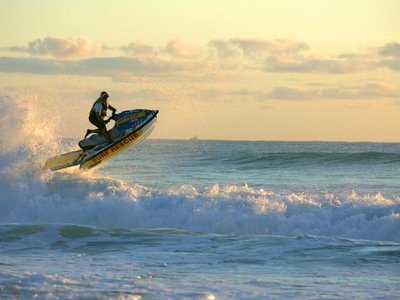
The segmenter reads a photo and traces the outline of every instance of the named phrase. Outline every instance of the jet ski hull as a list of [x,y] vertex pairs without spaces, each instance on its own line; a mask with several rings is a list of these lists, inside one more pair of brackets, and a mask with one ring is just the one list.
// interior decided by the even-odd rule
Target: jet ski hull
[[80,165],[80,169],[87,170],[111,158],[122,151],[128,148],[138,144],[145,140],[152,131],[155,125],[157,119],[155,117],[149,121],[149,122],[139,129],[112,143],[108,145],[102,149],[83,159]]

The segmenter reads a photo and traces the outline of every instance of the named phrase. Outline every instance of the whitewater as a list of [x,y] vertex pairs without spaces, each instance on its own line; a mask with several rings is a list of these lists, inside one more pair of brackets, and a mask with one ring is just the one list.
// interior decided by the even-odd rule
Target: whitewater
[[238,299],[327,298],[331,299],[372,298],[394,299],[399,297],[400,269],[400,143],[280,142],[149,140],[90,172],[81,172],[75,168],[59,172],[43,170],[45,160],[54,155],[77,149],[77,139],[62,139],[54,133],[60,117],[51,106],[47,111],[38,111],[35,96],[1,97],[0,188],[0,299]]

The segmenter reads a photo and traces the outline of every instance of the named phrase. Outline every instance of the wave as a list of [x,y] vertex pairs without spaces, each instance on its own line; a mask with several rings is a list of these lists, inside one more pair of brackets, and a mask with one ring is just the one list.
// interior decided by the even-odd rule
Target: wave
[[359,194],[355,191],[347,191],[333,193],[287,192],[277,192],[245,185],[213,185],[200,188],[189,185],[161,188],[126,183],[108,178],[96,177],[92,174],[68,173],[51,174],[21,178],[9,177],[1,181],[0,223],[29,223],[33,224],[52,223],[66,223],[111,228],[142,229],[161,228],[173,228],[195,232],[244,235],[264,234],[283,235],[304,235],[333,236],[373,240],[400,241],[400,199],[397,195],[385,196],[379,193],[373,194]]
[[[123,253],[148,251],[149,246],[155,252],[159,251],[168,252],[179,255],[190,255],[193,260],[196,253],[218,256],[223,263],[230,263],[252,265],[258,265],[273,261],[289,261],[293,264],[298,263],[307,263],[317,261],[328,261],[333,264],[347,264],[347,263],[364,265],[368,263],[396,263],[400,254],[400,243],[323,237],[306,235],[294,236],[261,235],[245,236],[210,234],[180,230],[170,228],[154,229],[134,229],[104,228],[66,224],[9,224],[0,226],[0,254],[28,252],[42,250],[85,253],[89,254],[110,253]],[[198,258],[201,263],[205,258]],[[209,249],[211,244],[213,250]]]
[[[400,243],[311,236],[284,236],[258,235],[246,236],[207,234],[171,229],[133,230],[104,228],[66,224],[9,224],[0,226],[0,254],[3,258],[0,263],[1,297],[6,298],[135,298],[166,298],[211,299],[215,293],[219,297],[253,299],[265,298],[271,295],[271,287],[276,286],[272,294],[280,298],[311,298],[317,295],[333,295],[344,298],[366,296],[393,298],[397,291],[396,280],[400,254]],[[367,277],[379,280],[367,280],[366,284],[359,284]],[[328,290],[324,289],[327,281],[331,283]],[[379,291],[385,281],[385,292]],[[354,274],[363,274],[361,279]],[[344,286],[343,281],[350,283]]]
[[281,152],[277,153],[267,153],[255,154],[247,153],[225,159],[221,162],[232,164],[241,165],[251,165],[255,167],[279,167],[290,166],[290,167],[315,165],[326,166],[367,165],[400,163],[400,153],[374,152],[360,152],[356,153],[336,152]]

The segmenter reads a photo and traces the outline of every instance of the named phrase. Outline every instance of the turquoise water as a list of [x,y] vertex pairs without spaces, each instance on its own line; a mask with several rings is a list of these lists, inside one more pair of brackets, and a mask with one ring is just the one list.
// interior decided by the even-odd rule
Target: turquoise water
[[[398,180],[400,175],[400,144],[380,143],[290,142],[249,142],[219,141],[148,141],[146,147],[140,147],[133,153],[125,154],[112,164],[107,165],[106,172],[131,183],[151,184],[157,186],[190,184],[196,186],[219,184],[242,184],[246,183],[254,187],[272,187],[280,189],[298,187],[300,190],[319,187],[326,189],[339,187],[363,189],[374,192],[375,187],[381,192],[385,191],[399,192]],[[138,160],[131,160],[134,155],[138,156]]]
[[[75,169],[53,173],[40,168],[50,154],[30,147],[3,148],[0,155],[0,299],[227,299],[300,299],[399,298],[400,270],[400,144],[367,143],[276,142],[189,141],[149,140],[90,172],[82,173]],[[56,151],[62,152],[71,148],[67,140],[57,145]]]
[[174,299],[178,298],[199,299],[318,298],[357,298],[398,297],[400,244],[396,243],[352,240],[348,239],[305,236],[245,236],[196,233],[173,229],[134,230],[120,229],[103,229],[70,225],[10,225],[1,227],[2,245],[1,255],[0,292],[3,297],[42,298],[57,298],[102,299],[122,297],[133,299]]

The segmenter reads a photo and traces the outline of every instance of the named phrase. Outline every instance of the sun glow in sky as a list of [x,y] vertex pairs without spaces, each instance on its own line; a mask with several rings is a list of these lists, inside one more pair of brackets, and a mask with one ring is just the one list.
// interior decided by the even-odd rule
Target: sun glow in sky
[[61,116],[57,134],[64,136],[81,137],[89,125],[87,118],[92,103],[103,89],[110,93],[110,103],[119,110],[138,108],[160,109],[159,121],[152,138],[186,139],[196,136],[202,139],[261,140],[299,140],[400,142],[400,2],[395,0],[319,0],[285,0],[279,1],[257,0],[173,0],[169,1],[157,0],[137,1],[133,0],[63,1],[46,0],[30,1],[26,0],[0,1],[0,97],[34,97],[43,111],[51,108]]

